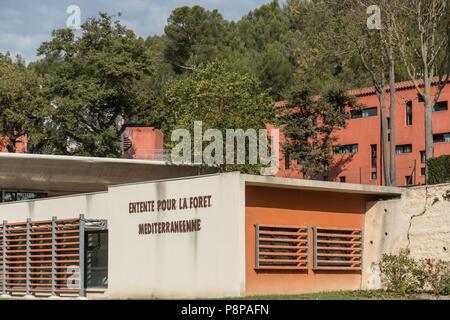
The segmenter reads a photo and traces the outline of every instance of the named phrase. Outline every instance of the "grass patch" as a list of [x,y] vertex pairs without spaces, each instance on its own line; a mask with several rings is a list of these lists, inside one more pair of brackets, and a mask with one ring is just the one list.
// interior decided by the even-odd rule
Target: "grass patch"
[[282,295],[268,295],[254,296],[240,297],[236,299],[249,300],[412,300],[421,299],[425,298],[415,295],[401,295],[394,293],[387,292],[379,290],[374,291],[362,290],[357,291],[336,291],[330,292],[308,293],[304,294]]

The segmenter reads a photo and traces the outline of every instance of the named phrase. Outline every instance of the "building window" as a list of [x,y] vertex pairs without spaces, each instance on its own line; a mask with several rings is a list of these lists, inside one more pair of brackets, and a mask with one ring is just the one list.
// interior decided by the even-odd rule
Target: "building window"
[[372,172],[371,175],[371,179],[373,180],[377,180],[377,172]]
[[389,131],[391,129],[390,122],[390,117],[387,117],[387,127]]
[[406,186],[411,186],[413,183],[412,176],[405,176],[405,182]]
[[406,101],[406,124],[407,126],[411,126],[413,123],[412,106],[412,101],[408,101],[407,103]]
[[440,134],[434,134],[433,137],[433,142],[436,143],[446,142],[450,142],[450,133],[444,133]]
[[337,154],[346,154],[357,153],[358,151],[358,144],[353,144],[349,145],[344,145],[338,146],[334,148],[334,153]]
[[436,112],[447,111],[448,109],[448,101],[443,101],[436,103],[433,107],[433,111]]
[[345,176],[341,176],[340,175],[339,180],[341,183],[345,183],[346,181],[346,177]]
[[418,98],[418,101],[419,103],[423,103],[424,101],[424,96],[419,93],[417,94]]
[[256,250],[255,269],[264,270],[304,270],[308,268],[309,231],[307,226],[293,226],[261,225],[255,225]]
[[391,135],[389,132],[388,134],[388,141],[389,143],[391,139]]
[[0,191],[0,203],[5,202],[21,201],[28,200],[37,199],[47,197],[46,193],[23,192],[9,191]]
[[424,168],[421,168],[421,176],[425,176],[426,174],[426,168],[422,167]]
[[424,151],[420,151],[420,160],[422,164],[426,163],[426,152]]
[[362,241],[362,231],[357,229],[329,228],[313,227],[314,245],[314,270],[360,270],[362,266],[362,252],[363,248]]
[[86,234],[85,253],[86,257],[85,268],[85,278],[86,288],[108,288],[108,231],[88,231]]
[[377,166],[377,145],[371,145],[371,164],[372,168],[376,168]]
[[377,116],[377,107],[372,107],[374,108],[369,108],[357,110],[352,110],[351,113],[351,117],[352,119],[365,118],[370,117]]
[[408,145],[400,145],[396,146],[396,154],[400,154],[411,153],[412,151],[412,145],[410,144],[406,144]]

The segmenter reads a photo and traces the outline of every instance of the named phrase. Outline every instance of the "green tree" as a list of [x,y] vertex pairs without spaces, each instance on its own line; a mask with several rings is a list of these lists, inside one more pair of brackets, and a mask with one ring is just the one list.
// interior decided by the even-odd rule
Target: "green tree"
[[[143,98],[146,92],[151,97],[152,90],[150,82],[139,82],[152,72],[148,59],[149,54],[143,39],[136,36],[132,30],[126,28],[115,18],[102,12],[98,18],[90,18],[82,26],[82,34],[77,38],[71,29],[62,29],[54,31],[52,41],[42,43],[37,53],[45,57],[34,67],[44,73],[51,101],[55,109],[48,127],[52,137],[45,149],[56,153],[97,156],[120,156],[120,143],[119,134],[122,123],[136,121],[136,115],[142,115],[141,123],[151,125],[156,121],[151,110],[152,98]],[[48,74],[42,66],[51,65]]]
[[274,99],[279,100],[283,98],[288,92],[292,84],[294,67],[290,48],[293,37],[292,27],[288,16],[285,9],[279,5],[278,1],[273,1],[255,9],[238,21],[236,25],[236,35],[239,40],[237,50],[240,50],[243,56],[249,56],[252,62],[248,65],[253,67],[252,72],[260,81],[263,87],[268,90],[270,94]]
[[49,103],[46,99],[41,80],[33,71],[26,69],[23,59],[19,57],[15,62],[8,56],[0,55],[0,132],[7,137],[7,148],[9,152],[16,152],[16,143],[23,142],[22,138],[27,137],[33,141],[39,140],[40,129],[49,113]]
[[165,52],[166,61],[170,63],[176,72],[180,73],[202,63],[207,63],[212,59],[221,55],[227,39],[227,29],[229,24],[217,10],[209,11],[199,6],[188,7],[184,6],[175,9],[168,19],[168,23],[165,29],[165,34],[168,40]]
[[[205,66],[194,68],[191,75],[172,81],[168,85],[166,95],[168,112],[166,116],[168,127],[165,131],[182,128],[188,130],[193,134],[194,121],[203,121],[203,131],[210,128],[219,129],[225,138],[226,129],[264,129],[266,123],[273,122],[276,114],[272,100],[265,91],[261,89],[260,83],[250,75],[227,71],[223,63],[217,62],[211,62]],[[220,166],[224,171],[237,170],[248,172],[255,172],[256,167],[248,166]],[[169,143],[169,148],[173,145]]]
[[346,121],[349,117],[348,109],[354,109],[358,107],[353,98],[347,96],[344,90],[336,88],[328,91],[319,97],[311,95],[308,90],[302,89],[293,92],[289,102],[282,108],[281,115],[279,122],[284,134],[285,140],[283,147],[285,154],[289,155],[288,159],[297,159],[300,165],[299,169],[305,178],[317,178],[326,175],[333,170],[335,165],[339,166],[350,159],[339,159],[339,163],[333,163],[333,151],[336,141],[335,133],[340,129],[346,127]]
[[[433,107],[439,100],[442,91],[449,81],[450,73],[450,6],[448,0],[413,0],[407,5],[398,6],[396,12],[391,14],[394,27],[395,40],[400,52],[401,61],[404,65],[408,75],[419,95],[423,96],[424,102],[425,126],[425,150],[427,159],[431,159],[434,155],[432,120]],[[433,92],[432,87],[434,81],[437,89]]]

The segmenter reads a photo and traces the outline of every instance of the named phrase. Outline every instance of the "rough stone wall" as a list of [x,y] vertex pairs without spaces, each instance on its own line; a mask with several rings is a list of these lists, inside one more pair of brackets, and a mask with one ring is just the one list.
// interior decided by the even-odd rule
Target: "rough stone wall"
[[411,256],[418,259],[430,258],[450,261],[450,184],[430,186],[424,186],[405,189],[405,192],[401,199],[394,199],[369,203],[365,219],[364,253],[363,266],[362,288],[371,289],[377,289],[381,287],[380,271],[377,265],[383,253],[397,253],[403,249],[409,249]]

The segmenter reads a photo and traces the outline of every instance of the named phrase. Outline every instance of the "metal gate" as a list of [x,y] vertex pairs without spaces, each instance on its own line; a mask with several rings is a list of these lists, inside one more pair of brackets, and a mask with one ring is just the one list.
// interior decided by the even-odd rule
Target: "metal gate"
[[67,219],[58,219],[54,216],[52,220],[42,221],[32,221],[28,218],[26,222],[10,223],[4,220],[0,227],[0,263],[1,269],[0,292],[5,295],[21,294],[26,295],[63,295],[84,296],[84,241],[85,219],[81,214],[79,218]]

